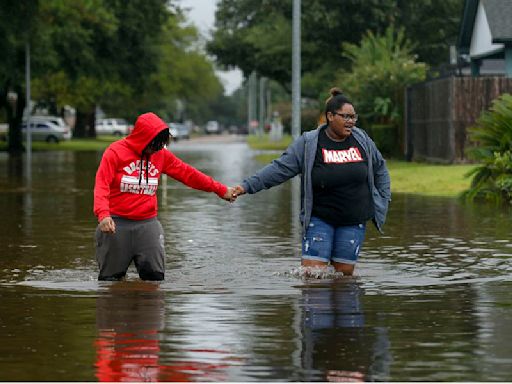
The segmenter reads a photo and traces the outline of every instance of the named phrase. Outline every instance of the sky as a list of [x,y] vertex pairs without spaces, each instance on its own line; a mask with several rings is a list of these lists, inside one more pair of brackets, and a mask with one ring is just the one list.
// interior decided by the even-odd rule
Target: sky
[[[218,0],[179,0],[180,4],[184,8],[190,9],[187,13],[188,19],[196,25],[203,36],[209,36],[209,32],[214,26],[216,4]],[[243,79],[242,71],[238,70],[224,71],[215,71],[224,85],[226,94],[229,95],[240,86]]]

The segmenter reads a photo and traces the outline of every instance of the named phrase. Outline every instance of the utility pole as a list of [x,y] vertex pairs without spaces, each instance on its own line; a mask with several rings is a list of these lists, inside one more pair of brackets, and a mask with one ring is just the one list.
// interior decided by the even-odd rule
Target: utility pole
[[262,76],[259,80],[259,100],[258,121],[259,121],[258,128],[258,135],[263,135],[264,131],[266,111],[265,104],[265,92],[266,78]]
[[266,119],[267,121],[271,121],[272,117],[272,113],[273,113],[272,109],[271,94],[271,90],[269,81],[267,78],[266,87],[266,96],[265,94],[266,100]]
[[249,134],[255,134],[254,130],[258,127],[253,127],[253,123],[256,119],[257,115],[257,99],[256,95],[257,91],[257,76],[254,70],[249,77],[247,83],[247,127]]
[[291,129],[293,138],[295,139],[299,137],[301,132],[301,73],[301,39],[300,35],[301,29],[301,0],[293,0],[293,12],[292,35],[292,125]]
[[251,116],[253,128],[257,135],[259,135],[258,126],[257,127],[258,113],[258,75],[256,71],[253,71],[252,76],[252,84],[251,88],[252,96],[251,101],[252,99],[252,114]]
[[246,80],[245,84],[246,102],[246,128],[248,133],[250,134],[251,109],[250,87],[251,83],[250,82],[251,76],[249,76]]
[[[292,42],[292,126],[291,128],[293,140],[297,139],[300,135],[301,131],[301,83],[301,45],[300,32],[301,2],[300,0],[293,0],[293,5]],[[298,177],[292,181],[292,196],[291,203],[292,207],[291,211],[293,216],[300,210],[300,185]],[[295,228],[296,240],[300,240],[300,229]],[[296,222],[295,218],[292,222]]]
[[27,137],[26,144],[26,168],[27,173],[26,176],[28,181],[31,182],[31,172],[32,150],[32,146],[31,123],[31,106],[30,99],[31,101],[30,66],[30,45],[27,41],[26,46],[26,53],[25,57],[26,61],[26,71],[25,75],[26,89],[26,109],[27,113],[26,120],[26,127],[27,125],[26,133]]

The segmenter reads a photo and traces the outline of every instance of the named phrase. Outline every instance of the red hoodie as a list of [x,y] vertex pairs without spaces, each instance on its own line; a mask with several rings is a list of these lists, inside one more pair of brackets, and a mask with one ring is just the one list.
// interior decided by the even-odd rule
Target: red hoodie
[[[105,217],[114,215],[133,220],[143,220],[157,216],[157,198],[156,193],[161,173],[164,173],[192,188],[209,192],[215,192],[220,198],[226,193],[227,187],[182,161],[165,148],[151,155],[149,162],[142,160],[142,152],[145,148],[159,132],[168,127],[166,123],[153,113],[148,113],[140,115],[131,134],[124,139],[112,143],[104,153],[96,175],[94,194],[94,213],[100,222]],[[146,178],[146,168],[148,173]]]

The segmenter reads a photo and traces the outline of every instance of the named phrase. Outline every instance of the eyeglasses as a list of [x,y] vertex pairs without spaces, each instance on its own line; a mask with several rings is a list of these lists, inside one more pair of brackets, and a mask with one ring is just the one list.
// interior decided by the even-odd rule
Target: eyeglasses
[[336,115],[341,116],[344,121],[346,121],[353,120],[354,122],[358,120],[358,115],[356,114],[344,114],[342,113],[332,112],[333,115]]

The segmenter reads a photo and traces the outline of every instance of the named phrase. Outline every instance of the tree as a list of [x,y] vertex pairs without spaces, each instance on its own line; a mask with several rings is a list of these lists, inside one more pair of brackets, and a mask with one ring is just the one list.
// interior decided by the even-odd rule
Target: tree
[[47,51],[53,53],[52,60],[48,60],[42,74],[34,84],[34,96],[41,98],[53,98],[61,106],[65,103],[77,106],[77,126],[74,134],[94,136],[94,118],[96,105],[104,104],[112,111],[128,113],[134,117],[138,110],[132,106],[138,104],[149,84],[149,79],[158,67],[158,46],[154,43],[163,30],[163,25],[172,14],[166,0],[135,0],[128,2],[116,0],[80,0],[72,2],[53,1],[45,1],[41,8],[41,17],[45,22],[45,39],[39,39],[39,43],[46,43]]
[[216,57],[218,63],[225,67],[236,66],[240,68],[246,77],[254,70],[262,75],[273,79],[289,87],[291,59],[290,60],[291,50],[290,44],[291,32],[290,16],[285,13],[291,13],[291,1],[270,1],[256,2],[249,0],[223,0],[218,5],[215,24],[216,28],[213,34],[213,39],[207,43],[207,50]]
[[[21,152],[21,122],[24,98],[20,90],[24,89],[24,50],[26,42],[31,41],[32,97],[38,103],[48,106],[55,114],[67,104],[77,108],[77,125],[74,132],[76,136],[95,135],[94,122],[96,106],[101,105],[102,109],[112,116],[123,117],[133,121],[138,114],[152,110],[170,119],[175,112],[177,103],[185,105],[188,116],[202,117],[210,109],[209,105],[222,97],[222,85],[216,76],[212,62],[200,48],[198,30],[185,24],[185,19],[175,0],[77,0],[73,1],[51,0],[40,1],[32,0],[21,2],[6,0],[0,4],[0,48],[6,56],[0,62],[0,106],[11,123],[9,145],[14,146],[17,142]],[[14,113],[7,96],[18,89],[18,113]]]
[[[448,45],[456,39],[463,0],[417,0],[413,1],[397,0],[348,0],[341,2],[333,2],[329,0],[311,0],[302,3],[302,66],[303,76],[307,80],[302,90],[304,96],[312,97],[316,99],[325,86],[333,81],[334,75],[342,68],[347,70],[350,64],[343,54],[343,43],[357,44],[368,30],[376,34],[383,33],[389,25],[403,26],[406,34],[415,45],[413,53],[428,64],[434,66],[448,60]],[[264,0],[255,2],[251,0],[221,0],[218,4],[215,28],[212,39],[207,45],[208,50],[221,66],[230,67],[235,66],[241,69],[246,77],[254,70],[261,75],[276,81],[290,91],[291,67],[291,0]]]
[[[10,0],[1,2],[0,9],[0,50],[2,56],[0,63],[0,108],[5,110],[5,114],[9,125],[8,142],[8,150],[12,155],[20,154],[23,150],[21,130],[21,124],[25,102],[24,84],[25,50],[26,45],[30,40],[31,32],[34,28],[38,4],[38,0],[29,0],[21,2]],[[13,100],[17,100],[14,106]]]
[[449,62],[449,45],[456,43],[465,0],[397,0],[393,16],[390,21],[398,27],[403,27],[408,38],[414,45],[414,49],[413,53],[417,55],[418,61],[424,62],[433,68]]
[[383,123],[393,126],[398,144],[402,142],[402,136],[404,93],[405,86],[422,81],[426,78],[427,64],[416,62],[413,52],[413,44],[406,37],[404,29],[395,30],[394,26],[389,26],[383,35],[375,35],[371,32],[367,33],[358,45],[345,43],[343,47],[344,54],[352,63],[352,68],[350,72],[339,75],[337,82],[348,94],[357,107],[358,112],[366,124],[373,123]]
[[120,77],[116,70],[113,54],[108,51],[114,45],[119,23],[112,9],[108,9],[103,0],[80,0],[69,2],[50,0],[41,3],[39,9],[39,30],[34,38],[33,87],[33,95],[35,99],[46,104],[53,104],[53,108],[57,110],[68,104],[75,106],[77,110],[77,123],[74,134],[76,136],[94,135],[94,113],[96,103],[106,95],[110,94],[113,89],[127,91],[120,81]]
[[[56,93],[61,105],[65,102],[77,106],[82,118],[82,124],[92,128],[95,108],[98,104],[109,114],[126,118],[132,121],[141,113],[151,110],[168,119],[174,118],[177,101],[185,104],[187,113],[192,116],[198,115],[205,105],[222,94],[222,86],[215,75],[213,65],[199,48],[197,42],[199,38],[197,30],[193,27],[183,26],[185,19],[180,10],[170,2],[159,0],[126,2],[117,0],[105,0],[103,13],[97,14],[95,18],[88,16],[99,23],[83,25],[90,38],[85,47],[81,47],[80,52],[86,52],[86,58],[92,57],[94,61],[76,70],[63,73],[58,65],[49,71],[44,83],[37,89],[46,93],[37,94],[47,98]],[[65,61],[69,61],[66,52],[58,55]],[[69,77],[68,72],[77,74]]]
[[149,79],[149,83],[138,104],[138,108],[151,108],[171,120],[175,120],[177,102],[184,105],[184,118],[191,118],[200,120],[209,109],[208,105],[222,96],[223,89],[222,85],[217,77],[212,63],[201,50],[199,43],[199,35],[196,27],[182,26],[184,19],[182,15],[178,14],[174,17],[169,19],[164,27],[163,32],[155,43],[158,48],[158,69]]

